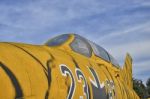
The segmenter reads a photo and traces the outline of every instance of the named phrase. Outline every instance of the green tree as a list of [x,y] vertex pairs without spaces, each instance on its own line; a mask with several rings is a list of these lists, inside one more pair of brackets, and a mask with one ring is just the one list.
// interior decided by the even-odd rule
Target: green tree
[[142,81],[137,79],[133,79],[133,87],[135,91],[139,96],[141,99],[145,99],[143,98],[147,96],[147,91],[145,86]]
[[147,89],[147,91],[150,96],[150,79],[149,77],[146,83]]

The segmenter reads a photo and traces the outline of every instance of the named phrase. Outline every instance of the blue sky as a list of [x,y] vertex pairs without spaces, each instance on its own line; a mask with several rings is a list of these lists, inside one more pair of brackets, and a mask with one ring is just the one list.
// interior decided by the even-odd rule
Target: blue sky
[[42,44],[52,37],[64,33],[76,33],[85,37],[95,42],[103,47],[115,57],[119,62],[122,66],[126,53],[129,52],[133,58],[133,76],[144,81],[150,76],[150,0],[0,0],[0,41],[19,42],[29,43],[36,44]]

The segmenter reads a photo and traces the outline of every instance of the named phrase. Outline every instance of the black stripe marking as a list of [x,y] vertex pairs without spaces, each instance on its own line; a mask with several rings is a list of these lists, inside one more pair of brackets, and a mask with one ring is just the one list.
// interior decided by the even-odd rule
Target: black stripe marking
[[89,99],[91,99],[91,93],[90,88],[88,83],[88,89],[89,95]]
[[79,68],[80,70],[78,63],[74,60],[76,59],[72,58],[73,63],[75,64],[76,68]]
[[[47,68],[45,68],[43,64],[42,64],[40,60],[33,55],[23,48],[11,43],[7,43],[14,46],[20,49],[29,55],[34,59],[43,67],[44,71],[45,74],[48,81],[48,90],[46,92],[45,99],[48,99],[50,86],[51,82],[51,70],[49,64],[51,61],[52,60],[48,60],[47,63]],[[49,54],[54,60],[54,57],[49,53]]]
[[69,85],[67,90],[67,94],[69,94],[70,89],[70,85]]
[[18,98],[23,97],[23,93],[20,85],[17,79],[13,73],[13,72],[8,69],[7,66],[5,66],[1,61],[0,63],[0,67],[2,67],[2,68],[6,73],[10,79],[15,89],[15,94],[16,92],[15,98]]
[[11,43],[7,43],[14,46],[20,49],[29,55],[34,59],[42,66],[45,71],[47,71],[47,70],[38,58],[37,58],[29,52],[23,48]]
[[79,67],[79,66],[73,56],[68,53],[69,52],[64,51],[64,53],[65,53],[69,56],[70,56],[72,60],[76,67],[77,68],[81,69]]
[[47,62],[47,66],[48,70],[47,71],[47,76],[46,74],[48,81],[48,89],[45,96],[45,99],[48,99],[49,95],[49,91],[51,84],[51,70],[49,64],[51,61],[52,60],[48,60]]
[[48,75],[47,74],[48,78],[48,84],[50,88],[51,78],[51,70],[49,65],[51,61],[52,60],[48,60],[47,62],[47,66],[48,70],[47,69]]

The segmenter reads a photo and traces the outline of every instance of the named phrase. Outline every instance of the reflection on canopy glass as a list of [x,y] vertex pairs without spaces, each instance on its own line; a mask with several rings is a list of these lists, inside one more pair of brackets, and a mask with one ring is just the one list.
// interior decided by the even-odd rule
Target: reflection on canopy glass
[[68,34],[65,34],[58,36],[49,40],[46,44],[46,45],[51,46],[57,46],[63,44],[67,39],[68,41],[69,35]]

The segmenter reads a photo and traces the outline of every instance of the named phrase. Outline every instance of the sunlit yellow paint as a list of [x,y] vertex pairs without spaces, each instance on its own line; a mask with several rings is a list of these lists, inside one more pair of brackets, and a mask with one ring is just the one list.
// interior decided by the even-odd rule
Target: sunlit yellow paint
[[[94,69],[98,75],[100,82],[105,84],[107,80],[109,81],[113,81],[115,85],[115,90],[114,88],[115,93],[113,97],[113,99],[139,99],[139,98],[133,89],[132,74],[132,60],[129,54],[127,54],[127,55],[123,69],[119,68],[117,68],[110,63],[96,56],[92,52],[92,56],[89,58],[79,54],[73,51],[72,50],[69,45],[74,39],[74,35],[70,35],[70,38],[63,45],[50,47],[45,45],[34,45],[19,43],[10,43],[4,42],[0,43],[0,95],[0,99],[13,99],[17,98],[26,99],[45,99],[46,97],[46,93],[48,99],[66,99],[68,94],[68,90],[71,84],[71,80],[69,76],[66,77],[61,75],[60,68],[60,64],[64,64],[68,66],[72,72],[76,82],[76,86],[74,94],[73,99],[79,99],[80,95],[81,96],[85,99],[86,97],[83,92],[83,82],[79,83],[75,73],[76,67],[74,61],[73,63],[73,59],[76,61],[80,69],[84,75],[89,86],[90,95],[90,99],[93,99],[92,87],[91,83],[89,79],[95,80],[94,79],[90,72],[88,68],[90,67]],[[15,83],[16,82],[12,80],[10,76],[12,75],[8,73],[9,72],[3,68],[6,68],[13,73],[14,78],[15,77],[19,84],[22,91],[22,97],[16,96],[17,95],[13,82]],[[110,90],[106,88],[110,86],[104,86],[106,87],[105,92],[109,91]],[[48,68],[50,68],[50,76],[47,75],[49,75]],[[50,86],[48,83],[48,78],[50,81]],[[2,68],[2,65],[6,65],[4,66]]]

